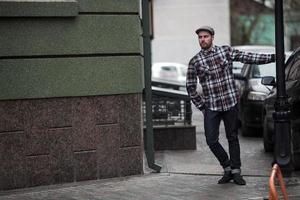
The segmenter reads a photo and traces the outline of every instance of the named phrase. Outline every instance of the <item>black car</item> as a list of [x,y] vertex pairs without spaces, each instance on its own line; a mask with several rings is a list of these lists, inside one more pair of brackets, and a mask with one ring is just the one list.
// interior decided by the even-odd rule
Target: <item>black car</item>
[[258,133],[258,132],[262,133],[263,107],[263,102],[270,92],[272,88],[271,86],[266,86],[261,84],[261,78],[264,76],[275,76],[276,72],[276,67],[275,63],[271,63],[267,64],[260,65],[254,64],[245,64],[242,69],[240,75],[235,75],[236,79],[238,79],[238,86],[240,95],[239,108],[239,119],[241,127],[240,127],[242,135],[245,136],[254,135]]
[[[254,64],[244,64],[240,72],[235,74],[236,83],[239,90],[240,95],[239,106],[239,121],[241,134],[244,136],[262,135],[263,129],[263,103],[265,99],[271,91],[273,87],[271,86],[262,85],[261,82],[262,77],[267,76],[276,76],[276,63],[269,63],[260,65]],[[255,49],[253,48],[252,52],[256,53],[260,53],[271,54],[276,52],[274,47],[270,47],[263,49],[262,47]],[[291,52],[286,52],[287,59],[291,54]]]
[[[292,156],[293,162],[295,169],[300,169],[300,47],[292,53],[285,65],[285,76],[286,90],[288,97],[288,101],[291,106],[291,113],[290,117],[291,121],[291,132],[292,152]],[[264,103],[264,111],[263,134],[264,148],[266,152],[273,151],[274,141],[274,122],[272,116],[274,112],[274,104],[276,97],[275,77],[267,77],[262,77],[262,83],[269,86],[274,86],[274,88],[265,100]]]

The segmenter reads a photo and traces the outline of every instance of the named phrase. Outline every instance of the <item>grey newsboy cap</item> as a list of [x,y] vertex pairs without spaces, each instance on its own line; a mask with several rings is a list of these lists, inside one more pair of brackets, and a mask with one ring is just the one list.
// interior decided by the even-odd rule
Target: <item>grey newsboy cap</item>
[[195,31],[197,35],[198,34],[199,34],[200,31],[206,31],[210,33],[212,35],[216,34],[215,33],[213,28],[209,26],[203,26],[199,28]]

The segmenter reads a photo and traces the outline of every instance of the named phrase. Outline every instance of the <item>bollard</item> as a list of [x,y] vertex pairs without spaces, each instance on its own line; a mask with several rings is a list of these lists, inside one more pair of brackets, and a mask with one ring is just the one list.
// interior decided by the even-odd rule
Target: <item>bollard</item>
[[269,181],[269,190],[270,188],[269,195],[269,200],[279,200],[277,191],[276,190],[275,182],[276,180],[277,179],[281,189],[282,195],[283,193],[283,198],[284,200],[288,200],[288,196],[286,190],[285,184],[284,183],[282,174],[280,168],[278,164],[274,164],[272,170]]

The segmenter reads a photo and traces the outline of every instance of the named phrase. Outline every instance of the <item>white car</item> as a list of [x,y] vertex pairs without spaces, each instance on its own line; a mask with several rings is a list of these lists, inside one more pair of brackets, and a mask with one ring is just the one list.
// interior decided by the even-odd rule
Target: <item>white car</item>
[[181,85],[185,87],[186,78],[187,68],[188,68],[187,65],[181,64],[182,63],[162,62],[157,62],[159,63],[154,63],[152,66],[152,81],[161,82],[165,82],[167,83]]
[[[275,48],[274,46],[260,45],[241,45],[239,46],[233,46],[233,48],[241,51],[248,52],[256,53],[265,52],[275,52]],[[233,62],[233,73],[236,74],[240,73],[242,68],[244,64],[240,62]]]

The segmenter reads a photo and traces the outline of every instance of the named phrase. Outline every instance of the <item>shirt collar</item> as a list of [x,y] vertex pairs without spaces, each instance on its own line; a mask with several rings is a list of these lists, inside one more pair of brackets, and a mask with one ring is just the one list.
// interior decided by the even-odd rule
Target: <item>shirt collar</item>
[[216,48],[214,44],[213,47],[209,50],[201,49],[201,51],[199,51],[205,55],[209,55],[208,54],[216,52]]

